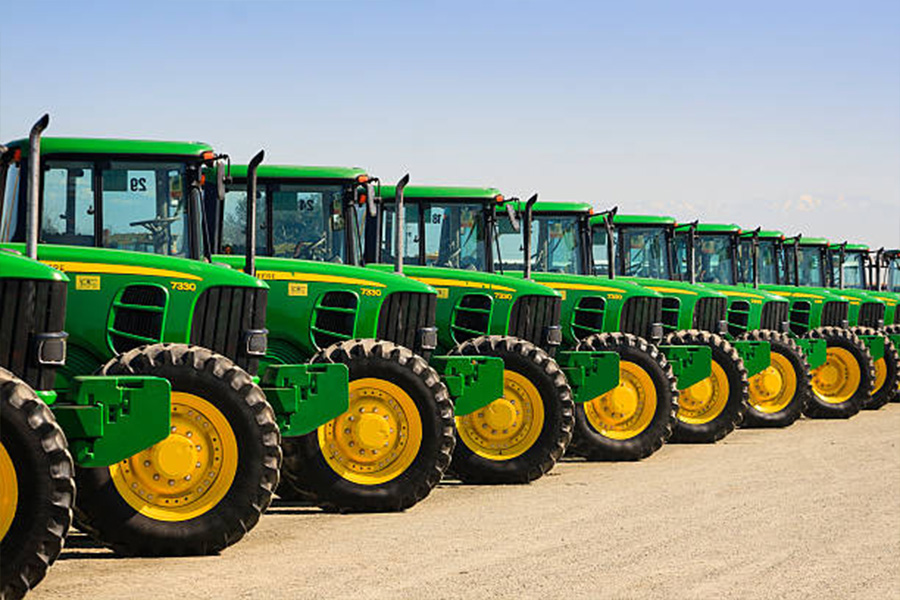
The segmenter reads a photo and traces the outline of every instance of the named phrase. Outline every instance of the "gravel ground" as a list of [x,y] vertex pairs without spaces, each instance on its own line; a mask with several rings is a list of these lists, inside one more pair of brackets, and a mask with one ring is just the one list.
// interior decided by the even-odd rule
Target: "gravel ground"
[[404,514],[368,515],[328,515],[307,506],[277,502],[245,540],[216,557],[173,559],[120,559],[76,532],[40,587],[29,595],[30,600],[128,598],[476,598],[873,598],[900,598],[900,405],[892,404],[877,412],[864,412],[848,421],[800,421],[788,430],[740,430],[715,446],[669,445],[643,463],[589,463],[565,460],[548,476],[528,486],[475,487],[446,481],[424,502]]

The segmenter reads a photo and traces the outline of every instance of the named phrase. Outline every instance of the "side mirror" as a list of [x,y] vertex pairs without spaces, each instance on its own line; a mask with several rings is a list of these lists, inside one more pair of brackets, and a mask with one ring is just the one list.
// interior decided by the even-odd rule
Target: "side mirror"
[[218,198],[221,203],[225,200],[226,192],[225,181],[226,183],[226,170],[224,161],[220,159],[216,163],[216,181]]
[[372,181],[366,182],[366,190],[367,196],[366,201],[369,217],[373,218],[377,216],[377,187]]

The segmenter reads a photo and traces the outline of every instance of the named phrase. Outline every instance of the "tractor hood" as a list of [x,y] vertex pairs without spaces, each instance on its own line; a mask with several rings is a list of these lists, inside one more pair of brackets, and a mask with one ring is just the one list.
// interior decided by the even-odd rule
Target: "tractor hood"
[[0,272],[4,278],[27,279],[36,280],[59,281],[68,282],[68,277],[61,272],[46,265],[40,262],[34,261],[28,258],[16,251],[0,249]]
[[[415,280],[437,288],[449,287],[506,293],[515,296],[528,295],[551,296],[559,296],[556,293],[537,283],[510,276],[485,273],[478,271],[463,270],[440,267],[408,265],[404,265],[404,275]],[[394,277],[392,265],[382,264],[370,264],[365,269]]]

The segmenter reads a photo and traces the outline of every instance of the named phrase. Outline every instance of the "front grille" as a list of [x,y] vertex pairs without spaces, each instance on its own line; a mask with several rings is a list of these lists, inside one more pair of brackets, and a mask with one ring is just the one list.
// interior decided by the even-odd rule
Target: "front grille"
[[873,302],[862,303],[859,314],[858,325],[863,326],[877,328],[879,327],[880,322],[883,323],[886,308],[884,304]]
[[822,326],[842,326],[848,317],[849,305],[847,301],[830,301],[825,303],[822,314],[821,323]]
[[728,330],[731,335],[736,336],[746,333],[749,329],[750,303],[744,300],[737,300],[732,302],[727,311]]
[[0,365],[22,379],[36,390],[48,390],[53,388],[56,370],[51,366],[42,366],[37,363],[33,334],[62,332],[64,327],[67,291],[65,282],[19,279],[0,279],[0,361]]
[[201,293],[197,301],[191,326],[190,342],[227,356],[251,374],[255,375],[258,369],[258,358],[247,355],[245,333],[250,330],[261,330],[265,328],[267,297],[267,290],[262,289],[226,286],[216,286],[208,289]]
[[579,300],[579,302],[574,311],[573,322],[573,334],[576,340],[581,340],[590,336],[604,331],[603,327],[606,299],[599,296],[585,296]]
[[765,330],[782,331],[782,324],[789,319],[790,306],[788,302],[784,301],[769,301],[764,304],[762,310],[760,328]]
[[113,322],[109,332],[110,343],[117,353],[123,353],[140,345],[158,343],[162,338],[163,321],[167,295],[162,287],[150,285],[133,285],[124,289],[120,296],[113,302]]
[[620,321],[620,331],[637,335],[649,340],[652,336],[652,324],[662,322],[662,298],[650,297],[633,297],[626,300],[623,306]]
[[705,297],[699,299],[695,306],[693,320],[693,328],[700,330],[718,333],[719,326],[720,322],[726,319],[727,302],[726,298]]
[[355,294],[344,291],[330,291],[323,295],[316,305],[314,312],[314,318],[311,330],[314,342],[319,349],[324,348],[336,342],[352,339],[354,335],[357,315],[358,299]]
[[488,334],[490,323],[491,309],[493,300],[490,296],[482,294],[467,294],[462,297],[452,313],[451,331],[454,341],[459,343],[472,338]]
[[675,297],[667,296],[662,299],[662,324],[664,333],[676,332],[679,328],[679,322],[681,303],[679,299]]
[[422,328],[434,326],[436,317],[436,295],[431,293],[409,292],[395,292],[388,295],[381,308],[378,322],[377,335],[379,339],[387,340],[416,351],[420,350],[419,332]]
[[511,310],[508,335],[529,341],[540,346],[544,346],[546,341],[546,333],[549,327],[560,325],[561,297],[526,295],[516,299]]

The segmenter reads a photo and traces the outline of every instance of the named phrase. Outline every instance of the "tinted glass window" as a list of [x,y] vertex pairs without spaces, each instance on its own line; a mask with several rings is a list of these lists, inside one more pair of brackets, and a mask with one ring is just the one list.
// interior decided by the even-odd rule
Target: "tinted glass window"
[[730,285],[734,284],[734,277],[732,251],[732,238],[727,235],[702,235],[695,238],[695,271],[696,281],[702,283],[712,283]]
[[18,223],[18,197],[21,187],[21,171],[18,164],[12,162],[4,166],[5,171],[4,176],[5,176],[2,201],[0,199],[0,242],[6,242],[11,241]]
[[43,184],[43,200],[40,238],[43,243],[89,246],[94,246],[94,173],[93,164],[86,162],[62,162],[48,161]]
[[617,257],[623,264],[617,266],[618,271],[622,274],[627,276],[662,279],[671,279],[668,265],[666,232],[663,228],[639,227],[618,227],[616,231]]
[[824,285],[823,278],[823,271],[822,252],[820,248],[814,247],[800,247],[798,259],[798,265],[799,281],[801,285],[820,287]]
[[[418,221],[419,209],[418,205],[413,203],[406,203],[404,213],[404,264],[419,265],[419,225]],[[383,205],[382,214],[382,233],[381,237],[382,251],[381,261],[385,263],[393,263],[396,259],[395,247],[396,211],[395,205]]]
[[[247,190],[234,185],[234,189],[229,189],[226,193],[223,210],[221,251],[225,254],[245,255],[246,249]],[[256,216],[258,227],[256,242],[258,254],[265,255],[267,251],[266,244],[267,215],[266,210],[266,195],[264,187],[257,187],[257,201]]]
[[[844,257],[843,268],[844,286],[853,289],[865,289],[865,263],[863,254],[858,252],[847,252]],[[835,256],[839,258],[839,251]]]

